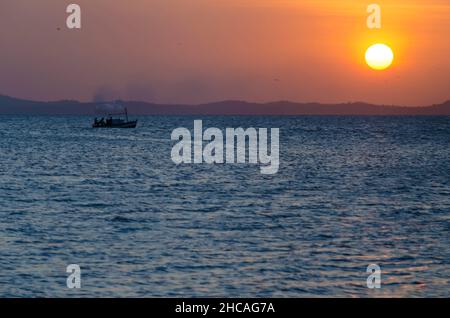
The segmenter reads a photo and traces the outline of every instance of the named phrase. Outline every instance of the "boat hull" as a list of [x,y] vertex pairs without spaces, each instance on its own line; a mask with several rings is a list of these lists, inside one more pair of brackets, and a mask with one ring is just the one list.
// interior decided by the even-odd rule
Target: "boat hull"
[[128,121],[130,122],[118,123],[119,124],[115,123],[110,124],[106,123],[105,124],[101,123],[95,123],[91,126],[94,128],[136,128],[137,124],[137,121]]

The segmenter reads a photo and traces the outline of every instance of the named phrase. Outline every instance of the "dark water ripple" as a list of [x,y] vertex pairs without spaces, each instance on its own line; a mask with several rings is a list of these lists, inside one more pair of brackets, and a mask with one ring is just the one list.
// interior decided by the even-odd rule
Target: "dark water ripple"
[[[88,128],[90,119],[85,117],[48,117],[2,116],[0,123],[0,296],[240,296],[432,296],[449,297],[450,223],[450,117],[250,117],[204,118],[204,127],[281,127],[281,169],[276,176],[262,176],[257,166],[227,165],[174,166],[170,159],[172,129],[180,126],[192,127],[194,117],[144,117],[137,130],[93,130]],[[67,264],[78,263],[82,268],[82,290],[68,290],[65,285]],[[374,291],[366,288],[366,266],[377,262],[382,268],[382,289]]]

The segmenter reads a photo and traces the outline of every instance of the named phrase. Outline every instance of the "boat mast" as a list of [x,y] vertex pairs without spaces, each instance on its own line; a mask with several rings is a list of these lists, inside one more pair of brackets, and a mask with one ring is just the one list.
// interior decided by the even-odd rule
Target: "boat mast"
[[125,107],[125,110],[126,120],[128,123],[128,118],[127,107]]

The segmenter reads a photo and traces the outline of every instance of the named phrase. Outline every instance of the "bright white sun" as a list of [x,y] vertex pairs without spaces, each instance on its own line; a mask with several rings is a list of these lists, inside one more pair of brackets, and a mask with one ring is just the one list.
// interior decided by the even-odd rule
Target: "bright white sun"
[[372,69],[377,70],[384,70],[388,68],[392,64],[394,57],[393,50],[392,52],[391,48],[384,44],[376,44],[369,47],[366,52],[365,57],[367,63]]

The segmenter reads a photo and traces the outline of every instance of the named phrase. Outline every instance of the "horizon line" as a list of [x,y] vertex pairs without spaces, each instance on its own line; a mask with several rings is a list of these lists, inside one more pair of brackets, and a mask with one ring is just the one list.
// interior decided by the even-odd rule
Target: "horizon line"
[[369,106],[390,107],[418,108],[429,107],[446,104],[450,102],[450,98],[447,99],[439,103],[434,103],[426,105],[411,105],[385,104],[387,103],[380,104],[363,101],[330,102],[319,102],[313,101],[305,102],[279,99],[281,100],[263,101],[254,101],[235,99],[227,99],[196,103],[182,103],[160,102],[149,101],[129,99],[120,99],[122,98],[100,101],[83,101],[76,99],[43,100],[34,99],[30,99],[3,94],[0,93],[0,97],[30,102],[45,103],[55,103],[70,102],[82,104],[99,104],[120,102],[131,103],[138,103],[159,105],[178,106],[201,106],[224,103],[237,103],[258,104],[263,105],[279,103],[304,104],[317,104],[325,106],[330,105],[364,104]]

